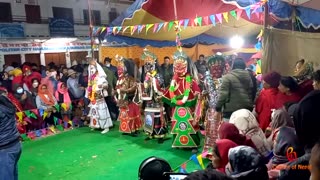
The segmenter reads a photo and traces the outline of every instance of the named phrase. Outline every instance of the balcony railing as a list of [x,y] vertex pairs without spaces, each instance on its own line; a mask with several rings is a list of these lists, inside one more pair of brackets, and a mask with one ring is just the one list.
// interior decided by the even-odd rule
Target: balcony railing
[[[41,18],[40,20],[36,20],[29,22],[27,22],[27,20],[26,16],[13,16],[11,22],[0,22],[1,23],[10,23],[17,22],[21,23],[26,22],[32,24],[48,24],[49,22],[49,17]],[[89,23],[86,23],[84,19],[74,19],[74,25],[89,25]],[[104,20],[106,21],[103,21],[99,24],[95,24],[93,25],[101,26],[105,25],[105,27],[108,23],[108,21]]]

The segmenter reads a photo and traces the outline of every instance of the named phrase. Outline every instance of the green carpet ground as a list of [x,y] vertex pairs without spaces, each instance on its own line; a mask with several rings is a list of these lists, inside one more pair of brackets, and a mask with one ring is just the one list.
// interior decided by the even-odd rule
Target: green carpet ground
[[[68,131],[52,136],[28,142],[23,143],[22,155],[19,162],[19,179],[24,180],[59,180],[66,179],[77,180],[88,179],[93,180],[97,179],[118,180],[133,180],[137,179],[138,168],[141,162],[146,158],[150,156],[157,156],[165,159],[170,163],[172,168],[174,168],[190,158],[192,154],[191,150],[183,149],[172,149],[171,146],[172,139],[167,140],[162,144],[158,144],[156,140],[144,141],[145,137],[142,133],[137,137],[132,137],[124,135],[118,132],[117,126],[108,133],[103,135],[98,131],[92,131],[88,128],[80,128]],[[192,162],[187,163],[187,171],[190,172],[199,168]]]

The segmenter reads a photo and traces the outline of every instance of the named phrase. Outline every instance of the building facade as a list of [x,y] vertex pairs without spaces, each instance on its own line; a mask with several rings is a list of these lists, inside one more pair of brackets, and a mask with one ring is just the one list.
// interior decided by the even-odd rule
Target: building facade
[[73,60],[83,60],[88,54],[90,50],[89,31],[89,24],[88,1],[91,6],[91,17],[93,25],[107,25],[123,11],[130,6],[132,0],[115,1],[117,0],[0,0],[0,71],[4,63],[10,65],[13,61],[21,64],[25,62],[32,62],[39,64],[46,65],[51,62],[62,64],[70,65]]

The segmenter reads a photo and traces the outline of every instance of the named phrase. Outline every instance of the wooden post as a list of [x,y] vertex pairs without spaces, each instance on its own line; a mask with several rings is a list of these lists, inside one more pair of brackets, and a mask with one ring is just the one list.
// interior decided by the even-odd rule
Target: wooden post
[[269,23],[269,12],[268,1],[266,1],[264,7],[265,7],[264,12],[264,29],[266,29],[268,27]]
[[89,25],[89,29],[91,44],[91,54],[93,60],[94,58],[94,44],[93,29],[92,15],[91,10],[92,12],[91,8],[91,4],[90,0],[87,0],[88,4],[88,11]]

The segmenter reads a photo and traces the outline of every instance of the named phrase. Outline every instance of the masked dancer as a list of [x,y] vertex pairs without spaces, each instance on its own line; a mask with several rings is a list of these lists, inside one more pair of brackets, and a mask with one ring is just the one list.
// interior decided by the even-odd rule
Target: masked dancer
[[170,84],[169,89],[165,93],[163,99],[164,102],[170,104],[173,108],[172,121],[172,125],[171,134],[173,134],[173,142],[172,147],[187,148],[196,148],[200,145],[199,120],[201,115],[198,110],[200,110],[198,104],[198,100],[200,96],[200,89],[196,80],[197,78],[197,73],[195,67],[192,62],[183,51],[179,51],[174,54],[174,76]]
[[89,64],[88,71],[89,75],[88,82],[88,87],[86,91],[86,98],[90,99],[90,105],[89,103],[90,110],[88,115],[90,118],[90,127],[93,129],[103,129],[102,134],[108,133],[109,129],[109,128],[113,126],[108,107],[104,99],[104,96],[107,96],[107,89],[108,83],[106,79],[107,77],[103,69],[95,60],[91,60]]
[[114,96],[120,111],[118,119],[119,119],[120,123],[119,131],[124,134],[128,134],[134,137],[138,135],[138,130],[142,127],[142,123],[140,113],[140,109],[135,100],[138,95],[137,83],[134,77],[134,73],[135,65],[132,60],[127,60],[117,55],[116,59],[118,63],[118,78],[116,86],[116,92],[115,96]]

